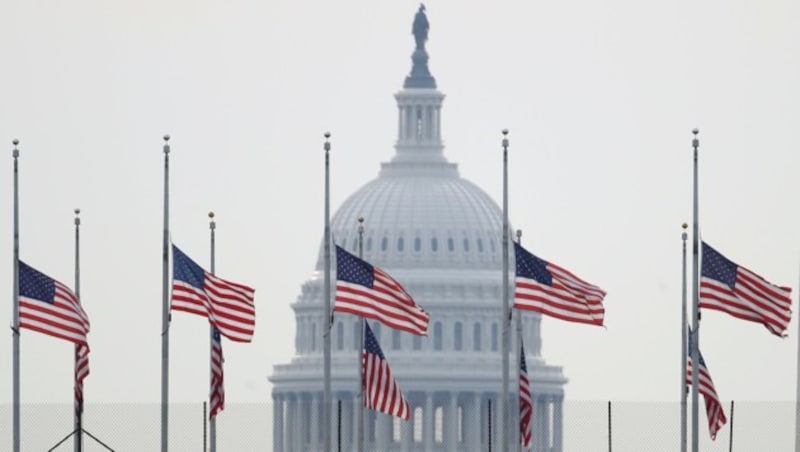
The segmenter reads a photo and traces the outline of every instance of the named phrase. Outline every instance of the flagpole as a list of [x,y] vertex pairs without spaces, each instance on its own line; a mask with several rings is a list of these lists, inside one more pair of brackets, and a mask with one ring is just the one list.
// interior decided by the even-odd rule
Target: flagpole
[[700,320],[699,303],[699,224],[698,163],[699,131],[696,127],[692,132],[694,136],[692,144],[694,150],[693,157],[693,255],[692,306],[693,340],[691,346],[691,353],[693,366],[692,379],[692,452],[699,452],[699,419],[698,412],[699,402],[698,393],[699,359]]
[[324,424],[323,428],[324,452],[330,452],[331,447],[331,352],[330,333],[332,324],[331,301],[330,297],[331,287],[331,279],[330,275],[331,269],[330,217],[329,196],[329,155],[331,146],[329,140],[331,133],[327,131],[324,135],[325,139],[324,147],[325,155],[325,188],[324,211],[324,284],[323,294],[324,300],[324,320],[328,323],[324,331],[323,349],[324,359],[324,393],[323,410]]
[[686,452],[687,442],[687,396],[686,383],[688,347],[687,342],[687,297],[686,293],[687,287],[687,252],[686,244],[688,235],[686,231],[689,226],[683,222],[682,227],[683,231],[681,235],[682,241],[682,283],[681,296],[682,300],[681,319],[681,358],[680,401],[681,409],[680,452]]
[[13,369],[12,374],[13,398],[13,452],[20,452],[20,362],[19,299],[19,214],[18,191],[18,161],[19,153],[18,148],[19,140],[13,139],[14,148],[12,154],[14,162],[13,168],[14,188],[13,211],[13,283],[12,306],[12,351]]
[[503,152],[503,221],[502,250],[503,254],[502,295],[502,368],[501,423],[499,433],[501,442],[500,449],[504,451],[509,450],[507,445],[508,439],[508,422],[509,364],[510,330],[508,281],[509,275],[509,236],[508,205],[508,172],[507,168],[508,152],[508,129],[502,130],[503,138],[502,142]]
[[161,452],[168,452],[168,399],[169,349],[169,286],[168,275],[169,253],[169,157],[170,148],[169,143],[170,135],[164,135],[164,144],[163,148],[164,156],[164,219],[162,259],[163,264],[162,269],[162,330],[161,394]]
[[[524,353],[522,346],[522,320],[521,311],[517,310],[515,313],[516,328],[517,336],[517,348],[519,357],[517,369],[518,377],[518,395],[517,399],[520,404],[516,411],[517,421],[515,424],[521,426],[521,395],[522,389],[520,385],[521,383],[521,367],[522,357]],[[518,427],[514,436],[518,439],[517,444],[517,450],[520,452],[523,450],[522,443],[522,432]],[[522,229],[517,229],[516,233],[517,243],[521,246]]]
[[[357,365],[359,372],[359,382],[358,425],[358,452],[364,452],[365,426],[364,418],[365,418],[364,406],[365,398],[363,380],[363,358],[365,327],[365,318],[359,315],[360,331],[360,335]],[[359,224],[358,229],[358,257],[363,260],[363,249],[364,217],[360,216],[358,219]]]
[[[80,272],[79,247],[80,209],[76,208],[74,211],[75,215],[74,221],[75,229],[75,284],[74,291],[76,298],[80,301]],[[82,445],[83,443],[82,438],[83,432],[82,425],[83,403],[83,397],[81,394],[81,400],[75,400],[74,424],[75,430],[74,448],[75,452],[81,452],[83,449]],[[76,344],[74,348],[75,352],[75,392],[77,395],[77,385],[80,384],[77,378],[79,370],[80,347]]]
[[[210,231],[210,272],[213,276],[215,273],[215,232],[216,224],[213,219],[215,215],[213,211],[212,211],[207,214],[210,219],[209,225]],[[209,421],[209,452],[216,452],[216,413]],[[210,368],[210,388],[213,383],[213,371],[211,370],[213,357],[213,339],[215,327],[210,324],[210,344],[210,358],[209,362]],[[211,391],[209,394],[209,403],[212,396]],[[220,347],[221,345],[221,339],[220,337]]]
[[[796,418],[795,421],[795,452],[800,452],[800,317],[796,317],[796,321],[798,326],[797,341],[797,355],[796,388],[795,411]],[[800,306],[800,283],[798,286],[798,306]]]

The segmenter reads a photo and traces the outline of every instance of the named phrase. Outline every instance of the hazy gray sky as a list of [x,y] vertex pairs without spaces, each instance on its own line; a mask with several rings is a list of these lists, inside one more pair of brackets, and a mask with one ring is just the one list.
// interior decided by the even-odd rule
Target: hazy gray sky
[[[397,92],[411,67],[411,25],[417,2],[338,1],[44,1],[1,4],[0,145],[6,156],[0,184],[0,239],[0,286],[6,290],[3,324],[11,324],[12,265],[12,139],[20,138],[20,239],[22,260],[73,286],[73,208],[82,208],[82,300],[91,320],[91,374],[86,381],[86,401],[160,401],[161,257],[163,167],[162,134],[171,133],[171,231],[174,242],[204,266],[208,266],[208,210],[217,212],[217,274],[256,287],[257,329],[253,344],[224,343],[227,401],[270,401],[269,373],[293,355],[294,321],[290,306],[313,269],[323,229],[323,131],[332,131],[331,204],[335,210],[349,194],[373,178],[394,152]],[[428,44],[431,70],[444,94],[443,127],[447,156],[462,172],[501,203],[501,129],[510,128],[510,219],[530,250],[607,289],[607,329],[543,319],[543,352],[546,362],[565,366],[568,399],[660,401],[679,398],[681,222],[691,221],[691,128],[701,128],[701,226],[704,238],[725,255],[776,283],[797,287],[800,270],[800,128],[800,3],[794,0],[760,2],[580,0],[572,2],[426,2],[431,27]],[[761,326],[711,311],[704,314],[701,347],[722,400],[788,400],[794,398],[798,326],[794,318],[788,339],[778,339]],[[72,397],[72,346],[31,331],[22,331],[22,402],[70,402]],[[207,323],[198,317],[176,312],[171,327],[171,399],[202,402],[208,391]],[[0,404],[11,400],[11,334],[0,335]]]

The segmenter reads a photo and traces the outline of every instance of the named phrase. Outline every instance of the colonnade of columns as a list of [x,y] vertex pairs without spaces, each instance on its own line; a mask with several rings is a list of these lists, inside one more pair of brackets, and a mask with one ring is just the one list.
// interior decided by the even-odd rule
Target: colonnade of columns
[[[366,451],[427,452],[449,452],[486,450],[491,437],[492,450],[499,450],[500,444],[498,432],[500,399],[497,394],[477,392],[446,391],[424,392],[411,391],[405,394],[411,407],[411,420],[396,423],[393,417],[369,410],[364,411],[365,427],[364,442]],[[322,447],[322,393],[273,393],[273,452],[319,451]],[[535,394],[532,428],[533,452],[561,452],[563,432],[563,396],[554,394]],[[343,451],[356,451],[359,436],[358,409],[353,392],[336,392],[334,396],[333,418],[331,428],[333,449],[338,450],[339,441]],[[509,438],[518,438],[518,432],[509,425]],[[337,401],[341,401],[341,418],[338,415]],[[517,409],[517,404],[511,404],[513,410]]]

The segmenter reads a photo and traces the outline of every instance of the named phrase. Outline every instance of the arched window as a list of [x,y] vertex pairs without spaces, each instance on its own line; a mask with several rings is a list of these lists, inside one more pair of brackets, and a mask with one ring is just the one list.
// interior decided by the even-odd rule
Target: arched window
[[464,238],[463,243],[464,252],[469,252],[469,240],[466,238]]
[[438,250],[438,244],[437,237],[436,239],[435,237],[431,239],[431,249],[433,252],[437,252]]
[[416,252],[420,252],[421,250],[421,238],[417,237],[416,237],[414,241],[414,251]]
[[312,323],[311,328],[311,336],[310,351],[313,352],[316,350],[316,338],[317,340],[316,333],[316,323]]
[[417,351],[422,349],[422,337],[418,335],[414,335],[412,339],[412,344],[413,350]]
[[492,351],[497,351],[498,349],[498,327],[497,323],[493,323],[492,325],[491,332],[491,345]]
[[337,350],[343,350],[344,346],[344,327],[343,323],[338,323],[337,326]]
[[404,248],[404,239],[403,237],[399,237],[397,240],[397,251],[399,252],[403,252]]
[[354,338],[353,346],[353,350],[359,350],[360,346],[361,336],[361,330],[360,319],[356,319],[356,320],[353,325],[353,340]]
[[381,251],[387,251],[388,247],[388,239],[387,237],[383,237],[381,241]]
[[483,244],[481,239],[479,237],[477,240],[477,249],[479,253],[483,253],[484,249],[483,248]]
[[366,251],[371,251],[372,247],[372,237],[368,237],[366,241]]
[[482,351],[482,338],[481,323],[475,323],[473,330],[473,347],[474,351]]
[[392,332],[392,346],[393,350],[399,350],[401,347],[401,335],[399,330],[393,329]]
[[451,236],[451,238],[448,238],[448,251],[450,252],[454,252],[455,248],[454,244],[454,240]]
[[442,325],[439,321],[434,324],[434,350],[442,350],[443,346],[442,329]]
[[462,328],[462,322],[456,322],[454,326],[454,350],[461,351],[463,347],[462,344],[463,335]]

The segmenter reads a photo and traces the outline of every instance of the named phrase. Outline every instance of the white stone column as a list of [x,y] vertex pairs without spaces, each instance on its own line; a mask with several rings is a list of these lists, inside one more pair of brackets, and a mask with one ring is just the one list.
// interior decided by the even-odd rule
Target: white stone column
[[[362,427],[359,423],[359,417],[358,413],[361,408],[362,402],[360,398],[360,392],[356,392],[353,397],[352,410],[351,414],[352,440],[353,450],[356,450],[358,445],[360,430],[361,432]],[[365,411],[365,418],[366,416],[366,408]]]
[[444,420],[445,428],[443,438],[448,452],[456,452],[458,444],[458,392],[450,392],[448,396],[447,404],[445,406]]
[[342,436],[341,441],[343,450],[348,450],[355,449],[354,443],[352,443],[354,408],[352,394],[350,393],[344,393],[341,395],[342,401],[342,423],[341,434]]
[[554,402],[553,409],[553,452],[562,452],[563,426],[563,396],[557,396]]
[[433,450],[434,440],[434,406],[433,393],[429,392],[425,394],[425,403],[423,417],[423,439],[424,449],[426,452],[430,452]]
[[499,427],[502,423],[500,418],[501,411],[499,394],[493,394],[489,395],[492,402],[491,417],[491,432],[492,450],[498,450],[499,452],[500,436],[501,432]]
[[391,436],[393,417],[384,413],[376,412],[376,425],[375,438],[376,450],[387,450],[391,440]]
[[543,434],[544,450],[548,452],[550,451],[549,445],[550,445],[551,422],[552,420],[552,411],[550,408],[552,397],[551,395],[543,395],[543,404],[545,416],[543,416]]
[[411,411],[411,415],[409,421],[401,421],[401,446],[400,450],[403,452],[408,452],[412,450],[414,440],[413,433],[413,427],[416,420],[415,417],[415,408],[418,406],[418,402],[415,396],[410,395],[409,399],[409,407]]
[[[310,450],[318,450],[320,445],[319,438],[320,440],[320,425],[325,422],[320,414],[322,406],[322,395],[315,393],[310,394],[309,407],[310,412],[308,418],[310,433],[310,438],[308,448]],[[335,411],[332,411],[332,416],[335,417]]]
[[295,445],[298,450],[305,450],[306,446],[306,438],[309,426],[308,414],[308,408],[309,400],[306,393],[299,393],[297,398],[296,405],[297,403],[296,416],[294,422],[296,426],[296,440]]
[[287,451],[293,451],[296,449],[297,441],[297,436],[296,432],[297,430],[296,417],[297,407],[296,396],[293,392],[287,395],[285,419],[286,421],[286,425],[284,442],[285,446],[284,446]]
[[464,437],[464,449],[469,450],[482,450],[480,443],[480,433],[481,429],[480,420],[480,414],[481,407],[479,394],[475,393],[469,393],[466,398],[463,407]]
[[273,450],[276,452],[283,452],[284,450],[283,436],[284,422],[283,395],[277,394],[273,394]]

